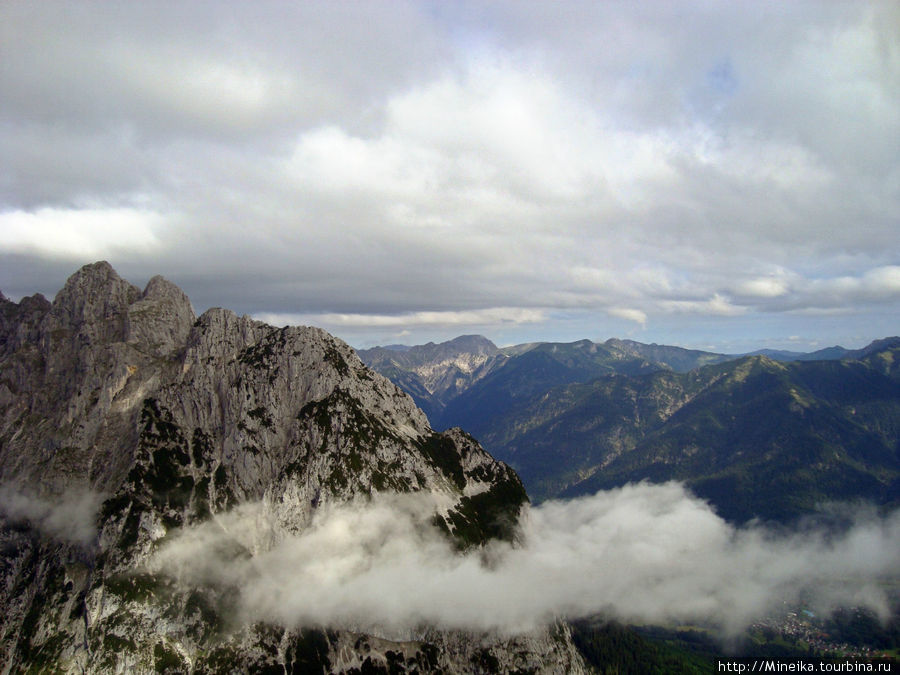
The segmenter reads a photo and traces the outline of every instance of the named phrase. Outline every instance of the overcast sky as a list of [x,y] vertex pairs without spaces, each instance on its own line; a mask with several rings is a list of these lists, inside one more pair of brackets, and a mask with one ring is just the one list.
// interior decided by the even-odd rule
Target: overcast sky
[[320,325],[357,347],[442,340],[464,333],[482,333],[501,345],[529,341],[619,337],[736,352],[762,347],[811,349],[839,343],[852,348],[900,330],[900,3],[829,2],[276,2],[3,2],[0,8],[0,289],[13,300],[39,291],[51,298],[75,268],[103,258],[137,286],[159,272],[186,290],[198,312],[219,305],[272,322]]

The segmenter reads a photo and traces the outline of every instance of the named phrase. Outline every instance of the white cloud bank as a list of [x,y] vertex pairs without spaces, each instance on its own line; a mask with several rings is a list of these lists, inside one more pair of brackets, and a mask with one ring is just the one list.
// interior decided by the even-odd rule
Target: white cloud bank
[[366,326],[385,327],[479,325],[538,323],[546,320],[546,314],[543,310],[509,307],[501,307],[464,311],[432,311],[393,315],[355,314],[317,314],[313,315],[264,313],[255,316],[257,319],[276,326],[287,325],[303,325],[307,324],[348,327]]
[[[306,531],[284,536],[267,525],[261,505],[247,505],[215,521],[185,531],[159,553],[156,565],[190,584],[224,584],[236,589],[245,618],[272,620],[288,625],[342,625],[394,636],[409,634],[424,625],[455,629],[525,631],[558,616],[574,618],[599,613],[635,622],[712,621],[727,631],[737,631],[752,620],[810,593],[814,607],[821,610],[841,604],[868,605],[884,615],[888,608],[879,582],[900,571],[900,511],[884,519],[862,513],[845,533],[830,537],[819,531],[780,535],[760,527],[733,528],[677,483],[633,485],[568,502],[548,502],[525,513],[520,545],[495,544],[474,554],[458,555],[427,521],[436,507],[431,495],[381,495],[369,502],[323,508]],[[257,554],[232,559],[222,554],[234,540]]]
[[131,208],[60,209],[56,208],[43,208],[33,212],[18,210],[0,213],[0,248],[12,252],[75,260],[87,258],[102,258],[114,254],[138,252],[150,252],[159,247],[158,230],[164,226],[165,219],[157,213]]
[[610,315],[629,320],[644,326],[647,321],[647,314],[641,310],[630,308],[612,308],[607,311]]

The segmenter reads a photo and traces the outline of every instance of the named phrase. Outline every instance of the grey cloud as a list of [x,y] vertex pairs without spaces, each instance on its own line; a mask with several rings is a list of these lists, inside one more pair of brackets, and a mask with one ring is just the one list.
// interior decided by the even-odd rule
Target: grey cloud
[[27,122],[19,125],[0,125],[0,147],[6,157],[15,159],[0,169],[0,201],[8,208],[36,209],[47,204],[73,206],[88,197],[95,200],[99,194],[111,198],[114,203],[122,199],[132,201],[133,195],[158,178],[159,167],[153,163],[148,164],[142,151],[124,129],[100,131],[96,133],[74,134],[69,130]]
[[[64,213],[127,208],[163,216],[151,233],[158,246],[123,248],[104,254],[126,276],[166,275],[184,287],[200,310],[214,304],[253,314],[374,314],[371,330],[352,329],[368,342],[390,337],[380,317],[507,308],[545,312],[548,319],[512,341],[559,337],[570,329],[553,314],[579,315],[580,337],[606,337],[625,308],[646,320],[641,335],[662,342],[674,329],[672,308],[689,309],[697,316],[724,316],[717,296],[751,313],[819,310],[824,296],[802,279],[821,280],[820,291],[844,277],[865,279],[900,260],[896,237],[899,55],[890,25],[891,3],[821,3],[704,5],[572,3],[563,11],[545,3],[410,3],[335,5],[135,3],[5,3],[0,11],[0,85],[5,95],[0,103],[0,221],[9,212],[55,210],[70,228],[78,219]],[[13,289],[57,251],[40,243],[28,250],[2,243],[6,259],[22,263],[0,269],[0,289]],[[833,295],[829,305],[871,317],[897,309],[899,294],[890,291]],[[767,296],[751,283],[775,269],[793,279],[782,296]],[[71,269],[91,260],[72,250]],[[666,284],[648,281],[647,269],[659,271]],[[735,312],[725,312],[721,331],[734,324]]]
[[734,302],[745,307],[755,307],[761,310],[776,312],[809,311],[851,311],[854,307],[862,305],[879,306],[894,303],[900,291],[900,266],[889,265],[880,267],[874,267],[859,275],[838,275],[827,278],[813,278],[784,273],[762,277],[750,278],[737,281],[733,286]]
[[[30,118],[88,127],[118,122],[132,124],[139,133],[156,130],[164,135],[187,133],[192,136],[212,134],[264,136],[288,126],[307,124],[365,103],[374,95],[434,63],[442,50],[414,4],[361,5],[353,9],[263,2],[253,7],[238,3],[192,3],[185,6],[159,2],[90,4],[50,3],[7,3],[3,10],[5,111]],[[257,98],[259,113],[242,118],[242,103],[253,103]]]
[[[824,611],[844,603],[869,606],[884,615],[888,608],[881,581],[896,574],[900,560],[900,512],[881,519],[868,512],[856,513],[854,525],[835,537],[811,528],[794,534],[772,532],[756,525],[735,530],[677,483],[654,486],[639,484],[569,502],[548,502],[525,513],[521,543],[513,547],[502,543],[467,555],[456,554],[428,521],[437,506],[430,495],[379,496],[371,502],[333,506],[318,513],[309,529],[296,535],[277,535],[260,505],[249,505],[214,522],[186,530],[161,550],[154,566],[190,584],[222,584],[237,589],[246,617],[296,625],[348,625],[397,637],[411,634],[423,625],[476,630],[524,631],[558,616],[575,617],[600,614],[636,622],[705,621],[730,633],[808,593],[814,606]],[[222,556],[229,541],[258,552],[251,559]]]

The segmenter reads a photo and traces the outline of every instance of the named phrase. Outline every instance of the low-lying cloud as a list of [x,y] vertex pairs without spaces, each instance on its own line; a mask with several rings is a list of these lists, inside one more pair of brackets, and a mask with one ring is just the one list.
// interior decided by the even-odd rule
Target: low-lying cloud
[[739,630],[753,620],[801,600],[822,612],[840,605],[868,606],[883,616],[890,610],[882,582],[900,571],[900,511],[881,518],[870,512],[857,512],[854,524],[839,534],[814,530],[785,534],[754,526],[734,528],[678,483],[633,485],[567,502],[547,502],[523,514],[521,540],[515,545],[496,543],[482,550],[460,555],[428,522],[436,506],[433,495],[380,495],[370,501],[321,508],[308,528],[298,534],[286,534],[271,525],[262,504],[247,505],[206,524],[185,531],[161,551],[154,564],[187,583],[233,587],[239,594],[243,618],[272,620],[286,625],[346,626],[393,636],[409,634],[424,626],[472,630],[527,631],[559,616],[574,618],[599,614],[634,622],[707,621],[729,632]]
[[96,516],[103,498],[102,494],[86,490],[74,490],[54,498],[41,497],[30,491],[7,484],[0,486],[0,516],[13,523],[27,523],[32,527],[44,534],[58,540],[74,544],[87,545],[97,536]]
[[393,315],[359,314],[314,314],[310,315],[278,313],[263,313],[256,315],[257,319],[273,325],[322,325],[350,327],[372,326],[394,328],[409,326],[444,326],[540,323],[546,319],[545,310],[508,307],[491,308],[462,311],[425,311]]

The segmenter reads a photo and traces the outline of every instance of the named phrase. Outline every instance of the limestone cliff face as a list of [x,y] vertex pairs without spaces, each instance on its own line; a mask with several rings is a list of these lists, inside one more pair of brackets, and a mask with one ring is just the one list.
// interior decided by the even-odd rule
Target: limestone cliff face
[[440,493],[449,505],[433,519],[463,550],[495,538],[513,538],[515,520],[526,496],[517,476],[458,429],[436,434],[408,396],[383,377],[367,369],[347,345],[315,327],[275,328],[219,308],[196,317],[184,292],[157,276],[142,291],[120,278],[107,262],[85,266],[71,277],[52,303],[38,295],[15,304],[0,296],[0,546],[2,550],[0,598],[0,658],[9,673],[29,668],[78,672],[358,672],[365,668],[395,672],[530,670],[536,672],[576,672],[583,666],[563,627],[515,638],[423,630],[413,641],[395,642],[338,628],[235,624],[228,619],[227,598],[214,589],[184,588],[146,564],[167,536],[249,502],[260,503],[281,533],[302,532],[321,505],[388,491]]

